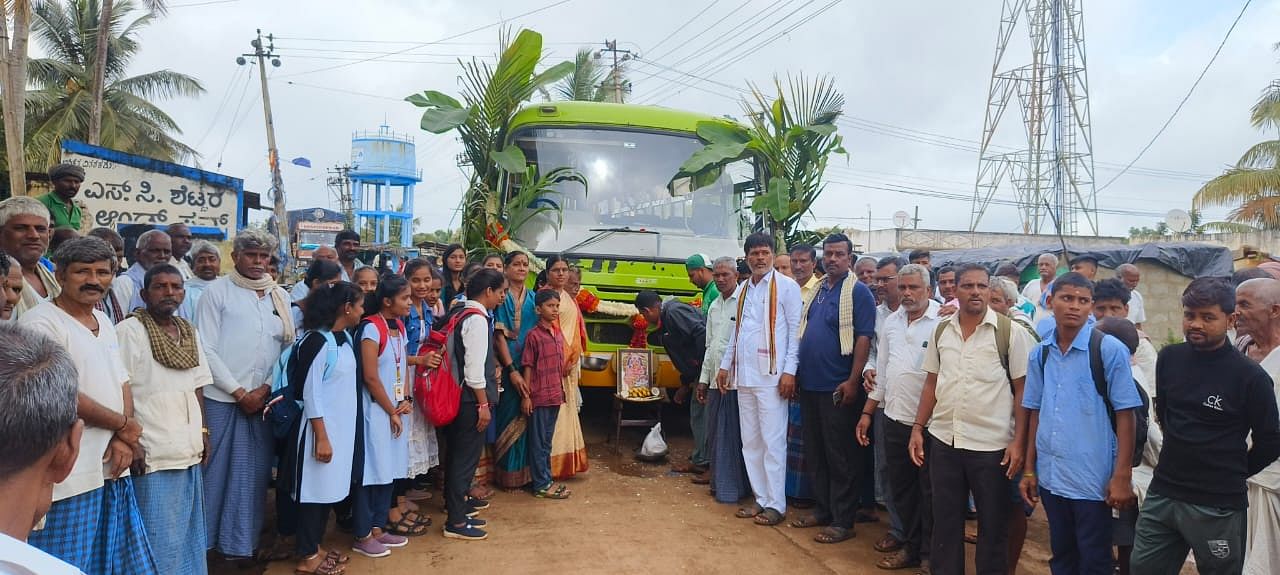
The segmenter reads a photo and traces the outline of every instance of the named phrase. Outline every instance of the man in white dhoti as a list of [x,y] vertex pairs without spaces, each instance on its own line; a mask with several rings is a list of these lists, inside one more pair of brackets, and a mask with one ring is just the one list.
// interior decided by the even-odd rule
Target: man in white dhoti
[[738,324],[731,336],[717,375],[717,385],[724,390],[732,376],[738,390],[744,457],[755,500],[753,505],[740,509],[736,515],[741,518],[753,518],[759,525],[775,525],[782,521],[786,510],[785,487],[786,463],[787,401],[795,395],[795,377],[798,353],[797,331],[799,326],[802,304],[799,285],[790,278],[775,272],[772,238],[768,234],[756,233],[747,237],[744,248],[751,276],[739,286]]
[[[1252,575],[1280,573],[1280,462],[1275,462],[1246,480],[1249,500],[1244,573]],[[1250,334],[1251,340],[1243,351],[1251,359],[1258,362],[1274,382],[1280,381],[1280,279],[1251,279],[1239,285],[1236,292],[1236,308],[1238,328]],[[1280,385],[1275,389],[1280,396]]]

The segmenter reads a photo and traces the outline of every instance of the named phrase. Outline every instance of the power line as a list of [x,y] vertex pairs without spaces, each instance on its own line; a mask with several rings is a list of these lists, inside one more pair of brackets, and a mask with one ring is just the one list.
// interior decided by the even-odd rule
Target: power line
[[[867,189],[892,192],[912,196],[967,202],[972,202],[972,195],[968,193],[951,193],[900,185],[876,185],[855,183],[833,178],[826,178],[826,182]],[[1135,210],[1112,209],[1099,208],[1098,213],[1139,217],[1163,217],[1164,213]],[[1023,205],[1017,200],[1012,198],[997,197],[992,198],[991,203],[1000,205],[1017,206]]]
[[[726,62],[717,62],[718,59],[734,52],[754,39],[750,38],[730,48],[693,71],[700,72],[713,64],[720,70],[726,69],[757,52],[778,39],[810,21],[841,2],[843,0],[832,0],[832,1],[780,31],[772,36],[763,40],[734,58]],[[759,33],[764,34],[776,25],[780,25],[804,8],[816,0],[810,0]],[[659,103],[683,91],[678,89],[677,91],[663,96],[653,102]]]
[[1128,165],[1096,191],[1100,192],[1110,187],[1118,179],[1150,149],[1158,139],[1166,130],[1190,98],[1217,58],[1250,4],[1252,0],[1245,0],[1239,13],[1228,29],[1222,40],[1190,88],[1169,117],[1159,129]]
[[[414,64],[441,65],[456,65],[458,60],[418,60],[396,59],[388,59],[380,58],[375,61],[381,63]],[[368,62],[370,60],[358,58],[345,58],[337,56],[308,56],[289,54],[289,58],[294,59],[331,61],[350,62],[351,64]]]
[[669,40],[716,5],[720,0],[714,0],[697,13],[652,46],[651,45],[650,50],[657,50],[657,48]]
[[[559,0],[553,3],[517,15],[512,17],[478,27],[443,38],[439,40],[420,43],[407,48],[389,53],[388,56],[402,54],[421,47],[466,36],[483,30],[499,26],[506,22],[539,13],[568,3],[573,0]],[[385,56],[371,56],[371,57],[352,62],[343,63],[287,75],[281,78],[294,77],[343,68],[381,59]]]
[[[227,147],[232,136],[235,132],[239,124],[244,118],[239,116],[246,93],[247,95],[249,82],[246,80],[241,96],[233,113],[224,142],[218,153],[218,167],[221,167],[224,152]],[[253,106],[251,103],[250,107],[245,109],[245,117],[247,117],[249,111]],[[261,97],[259,95],[255,97],[254,104]],[[252,74],[247,74],[245,78],[249,78]]]
[[[978,143],[972,140],[899,126],[843,113],[837,121],[841,126],[860,131],[967,153],[978,153]],[[646,59],[637,62],[661,69],[653,74],[667,81],[712,95],[734,101],[740,101],[741,96],[750,95],[749,90]],[[1130,173],[1153,178],[1187,181],[1203,181],[1213,177],[1212,175],[1166,169],[1130,166]],[[1121,163],[1094,160],[1099,170],[1114,171],[1123,168]],[[737,96],[702,86],[692,80],[699,81],[733,90]],[[692,79],[668,78],[664,71]],[[1006,146],[992,145],[993,148],[1013,150]]]
[[222,97],[216,110],[208,125],[200,137],[192,147],[198,150],[203,143],[212,132],[227,105],[235,91],[235,87],[243,79],[247,86],[247,75],[243,76],[240,73],[245,69],[237,66],[223,93]]
[[[737,7],[731,10],[719,19],[700,31],[692,37],[685,40],[684,44],[688,45],[701,36],[708,33],[725,20],[734,14],[746,7],[750,1],[745,1],[740,3]],[[679,46],[663,53],[659,58],[664,58],[679,50]]]
[[[783,24],[788,18],[815,1],[809,0],[787,15],[771,21],[761,16],[772,8],[769,17],[794,0],[787,0],[786,4],[776,1],[747,19],[749,23],[739,32],[745,39],[727,50],[715,55],[711,55],[716,42],[723,38],[727,33],[723,33],[699,48],[689,55],[675,62],[672,66],[679,66],[696,57],[708,57],[693,68],[693,73],[698,73],[705,69],[710,63],[716,62],[734,49],[741,46]],[[649,99],[653,104],[663,101],[658,95],[675,82],[669,81],[654,89]],[[756,25],[763,22],[767,23],[765,27],[757,32],[752,32]],[[731,28],[728,32],[737,31]]]
[[379,99],[398,102],[403,102],[403,98],[395,98],[387,96],[338,88],[329,87],[303,83],[290,80],[285,82],[288,85],[309,88],[346,94]]
[[[289,40],[306,42],[331,43],[376,44],[411,44],[417,46],[423,45],[420,40],[377,40],[367,39],[345,38],[304,37],[284,36],[276,35],[275,40]],[[430,41],[431,45],[485,46],[492,46],[494,42],[468,42],[446,41]],[[542,45],[572,45],[579,46],[593,43],[593,41],[580,41],[576,42],[566,41],[550,42],[544,41]]]
[[755,13],[748,16],[740,23],[738,28],[732,26],[676,62],[672,66],[679,66],[695,58],[705,56],[711,52],[714,47],[728,35],[736,33],[742,36],[751,37],[751,29],[760,23],[765,22],[782,8],[794,2],[794,0],[776,0]]
[[[796,22],[787,28],[779,32],[729,61],[722,65],[726,68],[748,57],[762,49],[776,40],[807,23],[841,2],[843,0],[833,0],[809,15]],[[804,7],[813,2],[813,0],[811,0],[796,10],[784,17],[784,20]],[[732,49],[724,53],[729,53],[733,51]]]

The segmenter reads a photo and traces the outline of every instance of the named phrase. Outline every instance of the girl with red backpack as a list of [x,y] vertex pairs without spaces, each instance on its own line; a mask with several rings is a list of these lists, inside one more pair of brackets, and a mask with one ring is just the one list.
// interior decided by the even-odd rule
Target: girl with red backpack
[[390,556],[390,548],[406,546],[408,541],[404,535],[420,535],[426,533],[426,525],[402,514],[398,522],[388,526],[388,516],[393,500],[393,481],[407,477],[409,466],[409,414],[412,410],[405,330],[400,318],[409,314],[411,296],[407,280],[400,276],[383,277],[366,304],[367,317],[358,327],[360,378],[362,382],[363,432],[364,456],[361,481],[354,489],[354,551],[373,558]]

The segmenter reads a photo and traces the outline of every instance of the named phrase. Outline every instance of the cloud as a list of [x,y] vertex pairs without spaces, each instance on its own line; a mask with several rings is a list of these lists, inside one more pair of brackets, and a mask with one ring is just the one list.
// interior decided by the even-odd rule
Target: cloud
[[[659,0],[645,4],[575,1],[511,23],[543,32],[550,58],[570,59],[575,48],[613,38],[658,64],[675,67],[732,86],[769,83],[774,74],[831,75],[847,97],[849,121],[842,129],[852,156],[850,165],[835,167],[818,213],[857,219],[871,205],[873,228],[889,227],[892,212],[919,205],[923,228],[967,228],[970,203],[927,198],[855,186],[912,187],[971,195],[978,161],[971,148],[981,135],[1000,7],[999,2],[844,2],[736,63],[726,63],[782,28],[777,21],[798,8],[790,23],[827,2],[752,0],[746,4],[718,3],[654,50],[649,49],[708,4]],[[285,165],[284,179],[291,207],[330,206],[323,169],[349,160],[351,132],[386,125],[415,136],[423,178],[415,201],[422,230],[459,226],[454,214],[465,181],[455,163],[460,147],[451,135],[436,136],[418,130],[419,110],[399,99],[425,88],[457,93],[457,59],[494,53],[497,28],[378,60],[309,74],[304,73],[403,48],[452,35],[552,2],[292,1],[240,2],[177,9],[140,34],[143,48],[134,64],[135,71],[169,68],[198,76],[210,91],[204,99],[163,104],[184,129],[189,143],[210,132],[199,147],[205,168],[245,178],[248,189],[261,192],[269,186],[256,69],[237,70],[235,57],[247,51],[256,26],[274,34],[283,65],[272,71],[271,96],[282,157],[307,156],[314,168]],[[1098,181],[1106,181],[1138,152],[1180,100],[1239,10],[1237,3],[1190,3],[1173,6],[1157,0],[1118,0],[1084,5]],[[1253,5],[1205,81],[1163,137],[1138,164],[1142,167],[1214,175],[1262,137],[1246,122],[1249,105],[1277,73],[1274,30],[1280,29],[1280,0]],[[664,97],[663,105],[720,115],[742,113],[733,89],[699,81],[700,91],[669,82],[682,76],[639,62],[631,70],[636,100]],[[1201,181],[1152,177],[1135,172],[1099,195],[1102,208],[1160,213],[1187,205]],[[1013,207],[992,206],[982,227],[996,232],[1020,229]],[[1158,217],[1102,216],[1104,234],[1123,234],[1129,226],[1152,225]],[[865,220],[824,217],[814,223],[866,227]]]

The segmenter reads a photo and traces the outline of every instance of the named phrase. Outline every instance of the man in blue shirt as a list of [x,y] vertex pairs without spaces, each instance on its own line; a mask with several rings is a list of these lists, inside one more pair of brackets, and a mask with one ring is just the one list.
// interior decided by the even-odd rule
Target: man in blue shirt
[[[1132,507],[1136,499],[1132,485],[1131,462],[1136,431],[1134,409],[1142,405],[1130,367],[1128,350],[1122,342],[1108,335],[1092,343],[1092,283],[1080,273],[1071,272],[1056,279],[1049,297],[1056,327],[1033,350],[1029,358],[1023,405],[1029,412],[1029,436],[1025,471],[1021,486],[1024,498],[1032,505],[1043,499],[1050,526],[1052,557],[1049,564],[1054,574],[1108,574],[1112,572],[1112,510]],[[1114,431],[1107,405],[1094,384],[1089,347],[1099,345],[1109,402],[1114,410]]]
[[815,503],[813,515],[793,521],[793,527],[827,526],[813,538],[820,543],[835,543],[852,538],[859,482],[870,480],[870,470],[866,469],[864,447],[852,440],[865,398],[860,382],[875,331],[876,302],[869,288],[850,273],[852,243],[844,234],[833,234],[825,239],[823,246],[825,276],[802,311],[797,375],[804,433],[805,460],[812,474]]

